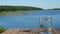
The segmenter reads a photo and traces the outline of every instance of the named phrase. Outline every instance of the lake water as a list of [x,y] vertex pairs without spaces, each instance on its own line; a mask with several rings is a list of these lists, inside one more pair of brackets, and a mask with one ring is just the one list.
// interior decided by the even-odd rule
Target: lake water
[[[22,14],[19,15],[9,16],[0,16],[0,26],[2,26],[6,28],[39,28],[39,18],[42,16],[47,17],[52,16],[53,20],[52,18],[52,27],[55,28],[59,28],[60,30],[60,10],[33,10],[31,11],[32,13],[20,15]],[[47,23],[44,23],[45,28],[49,26],[46,25],[49,25],[49,22],[45,22]]]

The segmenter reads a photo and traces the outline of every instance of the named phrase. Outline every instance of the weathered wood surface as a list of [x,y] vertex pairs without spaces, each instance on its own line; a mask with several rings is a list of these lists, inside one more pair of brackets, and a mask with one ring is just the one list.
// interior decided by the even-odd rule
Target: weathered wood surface
[[[9,29],[2,33],[3,34],[40,34],[40,29],[36,28],[11,28],[13,29]],[[53,32],[52,30],[53,34],[60,34],[60,30],[54,29],[53,28]]]

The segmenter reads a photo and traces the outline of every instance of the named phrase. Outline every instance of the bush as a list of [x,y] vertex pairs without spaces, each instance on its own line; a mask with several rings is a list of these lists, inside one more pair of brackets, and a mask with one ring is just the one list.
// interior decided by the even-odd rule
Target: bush
[[0,27],[0,33],[4,32],[6,29],[4,27]]
[[40,28],[44,28],[44,27],[41,23]]

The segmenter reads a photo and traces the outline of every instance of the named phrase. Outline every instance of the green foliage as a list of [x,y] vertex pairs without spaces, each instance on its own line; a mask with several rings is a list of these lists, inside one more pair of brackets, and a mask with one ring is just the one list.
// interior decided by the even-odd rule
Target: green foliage
[[0,26],[0,33],[4,32],[6,29],[5,28]]
[[44,27],[41,23],[40,28],[44,28]]
[[26,10],[44,10],[41,8],[34,7],[26,6],[0,6],[0,11],[15,11]]

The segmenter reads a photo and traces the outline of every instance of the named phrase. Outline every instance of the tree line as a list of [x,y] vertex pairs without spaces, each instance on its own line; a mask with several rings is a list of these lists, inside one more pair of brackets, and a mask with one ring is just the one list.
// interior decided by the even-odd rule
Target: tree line
[[44,10],[41,8],[34,7],[26,6],[0,6],[0,12],[3,11],[15,11],[26,10]]

